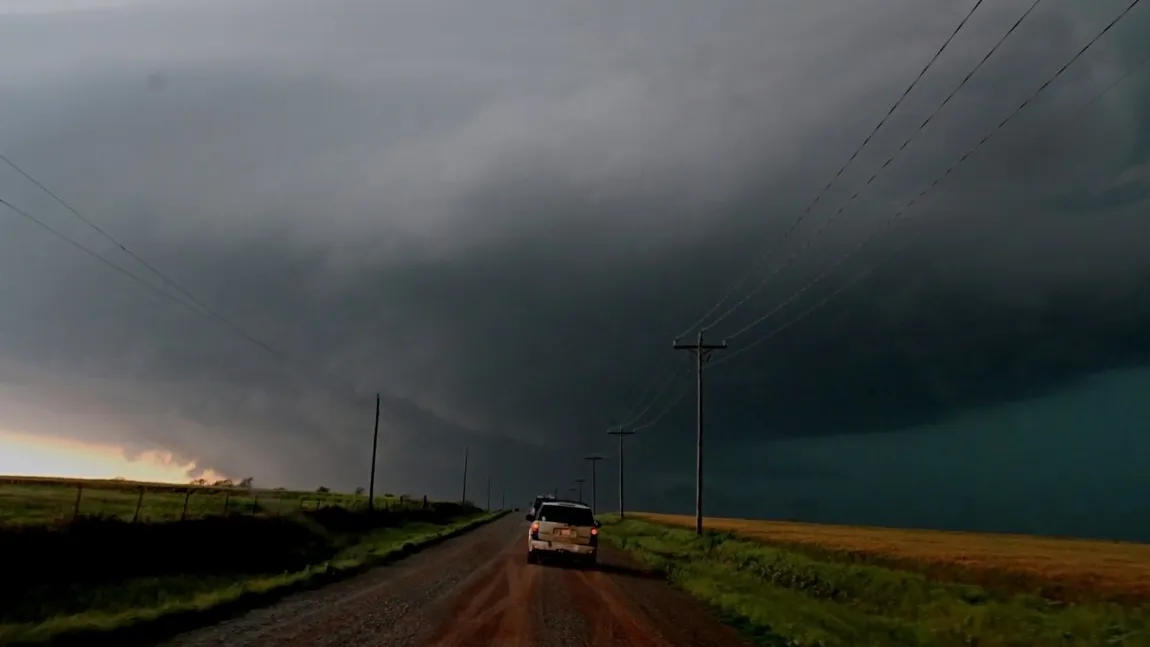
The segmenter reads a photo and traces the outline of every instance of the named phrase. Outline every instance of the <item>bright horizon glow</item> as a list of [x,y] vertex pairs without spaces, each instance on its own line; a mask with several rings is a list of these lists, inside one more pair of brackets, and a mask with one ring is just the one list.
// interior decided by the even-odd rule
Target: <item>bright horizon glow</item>
[[[188,483],[199,468],[193,461],[182,465],[170,452],[154,450],[145,451],[134,459],[129,459],[123,448],[110,444],[90,443],[50,436],[18,433],[0,430],[0,475],[105,479],[121,478],[133,481],[168,483]],[[208,468],[197,475],[211,482],[227,478]]]

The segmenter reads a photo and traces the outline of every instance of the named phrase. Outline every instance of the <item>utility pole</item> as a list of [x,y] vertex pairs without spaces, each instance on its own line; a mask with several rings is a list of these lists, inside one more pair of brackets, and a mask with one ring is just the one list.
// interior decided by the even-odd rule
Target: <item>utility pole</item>
[[618,486],[619,500],[619,511],[620,519],[625,518],[624,505],[624,436],[633,435],[637,432],[631,431],[626,431],[622,426],[615,430],[607,431],[608,435],[618,436],[619,450],[618,466],[619,470],[619,482]]
[[506,510],[506,508],[505,489],[501,495],[501,505],[500,510]]
[[465,457],[463,471],[463,492],[462,496],[461,503],[466,504],[467,480],[468,463],[469,451],[469,447],[465,446]]
[[374,428],[370,478],[369,483],[368,506],[369,511],[374,510],[374,490],[376,467],[376,460],[378,439],[380,408],[380,394],[377,393]]
[[688,350],[694,354],[696,362],[697,384],[697,402],[696,447],[697,451],[696,472],[696,534],[702,536],[703,498],[703,441],[704,419],[704,366],[710,358],[713,351],[725,349],[727,345],[725,341],[720,344],[704,344],[704,336],[705,330],[700,330],[695,344],[680,344],[678,340],[674,341],[673,348],[677,350]]
[[584,478],[576,478],[575,481],[578,485],[578,500],[581,504],[583,501],[583,483],[587,480]]
[[596,482],[596,471],[595,466],[598,461],[603,459],[603,457],[598,455],[590,455],[583,458],[591,462],[592,472],[592,499],[591,506],[593,514],[595,514],[597,508],[596,503],[597,503]]
[[491,480],[489,475],[487,478],[487,511],[490,512],[491,508]]

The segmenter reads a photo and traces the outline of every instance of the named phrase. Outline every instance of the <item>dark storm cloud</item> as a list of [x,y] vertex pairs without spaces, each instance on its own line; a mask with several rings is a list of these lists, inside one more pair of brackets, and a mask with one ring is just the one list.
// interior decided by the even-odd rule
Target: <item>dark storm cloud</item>
[[[670,393],[690,385],[685,356],[672,353],[669,338],[702,312],[793,220],[952,29],[967,7],[878,0],[865,3],[642,3],[604,13],[577,4],[393,5],[344,1],[319,14],[292,3],[141,3],[92,12],[0,16],[0,149],[230,319],[289,356],[298,371],[204,319],[156,299],[23,222],[5,223],[0,243],[0,384],[5,426],[161,447],[230,473],[255,474],[260,481],[352,487],[362,484],[374,391],[383,390],[386,486],[454,495],[463,447],[522,497],[579,468],[572,452],[609,450],[601,431],[632,405],[653,372],[679,364],[685,369]],[[1146,144],[1144,74],[1078,113],[1083,103],[1137,60],[1150,16],[1139,10],[1038,102],[896,226],[760,329],[764,333],[842,284],[921,225],[922,241],[800,325],[714,372],[711,421],[719,454],[763,439],[885,431],[911,426],[923,434],[967,408],[1048,394],[1094,372],[1147,362]],[[923,134],[774,282],[715,332],[724,334],[769,310],[895,212],[1048,77],[1125,3],[1048,1]],[[777,263],[854,193],[1029,3],[988,5],[780,253]],[[678,500],[692,466],[688,401],[644,436],[644,481],[635,491],[653,504]],[[104,253],[116,251],[8,170],[0,170],[0,194]],[[842,479],[845,468],[783,458],[758,465],[776,478]],[[769,510],[829,508],[799,497]],[[337,376],[334,389],[320,388],[321,373]],[[733,509],[750,495],[727,491]],[[79,411],[88,423],[58,424]]]

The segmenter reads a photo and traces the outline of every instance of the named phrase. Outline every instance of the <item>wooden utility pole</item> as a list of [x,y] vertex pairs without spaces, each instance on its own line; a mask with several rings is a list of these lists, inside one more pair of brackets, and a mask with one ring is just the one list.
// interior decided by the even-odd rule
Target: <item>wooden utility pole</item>
[[704,366],[710,358],[713,351],[727,348],[725,341],[720,344],[704,344],[704,330],[700,330],[695,344],[680,344],[676,339],[673,345],[674,350],[689,350],[695,355],[697,379],[697,402],[696,447],[697,451],[696,472],[696,534],[702,536],[703,501],[703,441],[704,419]]
[[575,481],[578,485],[578,500],[581,504],[583,501],[583,483],[587,480],[584,478],[576,478]]
[[595,514],[597,509],[596,474],[595,466],[598,461],[603,459],[603,457],[598,455],[590,455],[583,458],[591,462],[592,471],[592,476],[591,480],[592,484],[592,497],[591,506],[593,514]]
[[619,511],[620,519],[625,518],[624,505],[624,436],[633,435],[637,432],[631,431],[626,431],[622,426],[615,430],[607,431],[608,435],[613,435],[618,437],[619,449],[618,465],[619,473],[619,482],[618,486],[619,500]]
[[368,505],[369,512],[374,510],[374,491],[378,437],[380,409],[380,394],[377,393],[374,428],[370,478],[369,482]]
[[463,492],[461,500],[461,503],[466,504],[467,480],[468,463],[469,453],[469,447],[465,447],[465,457],[463,469]]

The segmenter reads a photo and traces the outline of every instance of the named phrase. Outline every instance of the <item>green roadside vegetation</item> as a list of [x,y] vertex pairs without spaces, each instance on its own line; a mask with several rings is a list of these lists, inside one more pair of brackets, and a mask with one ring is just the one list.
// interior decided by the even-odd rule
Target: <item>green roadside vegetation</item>
[[[226,480],[211,484],[192,483],[184,484],[146,483],[121,480],[72,479],[0,476],[0,526],[65,523],[80,517],[114,517],[124,521],[159,523],[225,515],[280,515],[335,506],[362,510],[367,508],[367,496],[363,493],[341,493],[322,486],[311,492],[282,489],[257,489],[246,479],[241,486]],[[422,497],[376,493],[375,507],[388,509],[422,507]]]
[[1150,607],[1105,601],[1070,603],[1028,593],[928,578],[925,574],[861,561],[858,557],[788,546],[775,546],[724,532],[708,532],[697,538],[693,529],[672,527],[641,520],[604,516],[603,541],[625,551],[643,565],[661,572],[671,583],[713,606],[726,621],[741,629],[760,645],[822,647],[894,646],[981,647],[1111,646],[1120,647],[1150,646]]
[[486,513],[469,505],[435,502],[427,508],[369,512],[334,507],[279,516],[222,516],[167,523],[131,523],[112,518],[80,518],[70,524],[0,527],[0,552],[6,564],[0,583],[0,645],[89,644],[100,641],[119,644],[161,636],[217,621],[237,612],[268,603],[288,593],[324,584],[400,557],[498,518],[503,512]]

